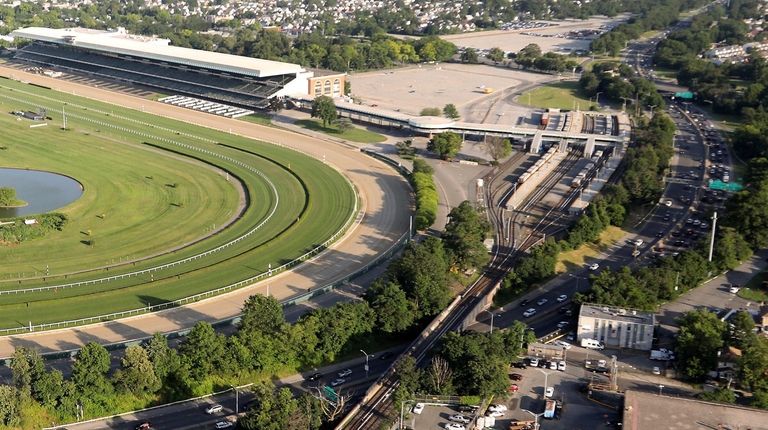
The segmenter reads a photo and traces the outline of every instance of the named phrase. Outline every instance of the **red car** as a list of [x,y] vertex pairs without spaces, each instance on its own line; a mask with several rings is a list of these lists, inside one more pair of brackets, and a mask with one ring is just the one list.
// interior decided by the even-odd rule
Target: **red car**
[[517,384],[513,384],[509,386],[508,391],[508,392],[513,393],[518,391],[519,389],[518,385]]
[[509,378],[514,381],[519,381],[523,379],[523,375],[522,375],[518,373],[514,373],[510,375],[509,374]]

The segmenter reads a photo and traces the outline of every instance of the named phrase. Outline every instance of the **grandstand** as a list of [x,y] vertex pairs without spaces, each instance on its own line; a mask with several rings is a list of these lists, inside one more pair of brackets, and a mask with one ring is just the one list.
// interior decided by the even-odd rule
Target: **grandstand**
[[15,38],[28,40],[32,42],[17,51],[14,58],[21,61],[123,82],[151,87],[162,91],[249,109],[262,109],[266,107],[270,98],[307,93],[312,72],[304,69],[300,65],[186,48],[170,46],[168,39],[130,35],[122,29],[107,31],[78,28],[56,29],[36,27],[17,29],[10,34]]

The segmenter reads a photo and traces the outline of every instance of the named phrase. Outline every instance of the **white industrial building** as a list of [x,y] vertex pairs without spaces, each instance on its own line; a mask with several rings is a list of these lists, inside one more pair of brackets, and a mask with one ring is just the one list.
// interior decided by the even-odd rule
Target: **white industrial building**
[[597,304],[582,304],[580,310],[577,331],[577,340],[586,339],[594,339],[605,344],[609,348],[626,348],[644,350],[652,350],[653,337],[655,322],[655,315],[649,312],[626,308],[611,307]]

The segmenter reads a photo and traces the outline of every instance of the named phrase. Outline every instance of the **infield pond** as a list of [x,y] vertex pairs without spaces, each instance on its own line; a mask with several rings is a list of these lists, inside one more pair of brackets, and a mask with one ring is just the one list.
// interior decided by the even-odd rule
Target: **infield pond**
[[83,191],[81,184],[70,177],[49,172],[32,170],[0,168],[0,187],[10,187],[15,189],[17,198],[28,203],[25,207],[0,208],[0,218],[8,218],[50,212],[65,206],[79,198]]

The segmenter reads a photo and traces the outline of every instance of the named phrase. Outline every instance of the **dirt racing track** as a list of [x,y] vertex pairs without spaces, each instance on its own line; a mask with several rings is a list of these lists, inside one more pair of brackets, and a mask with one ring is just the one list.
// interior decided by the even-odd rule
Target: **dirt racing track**
[[58,330],[0,337],[0,358],[10,357],[17,346],[34,347],[43,353],[76,349],[90,341],[107,344],[148,337],[157,332],[166,333],[190,328],[198,321],[216,322],[238,315],[245,299],[254,294],[269,294],[280,300],[288,299],[343,278],[361,268],[392,247],[408,228],[410,209],[410,192],[407,182],[390,167],[362,153],[356,148],[272,127],[268,127],[172,106],[142,98],[106,90],[95,87],[24,72],[17,69],[0,66],[0,75],[49,87],[53,89],[171,118],[297,149],[325,162],[339,170],[353,182],[360,196],[360,204],[363,215],[345,236],[324,252],[294,269],[253,285],[188,305],[154,313],[108,322]]

